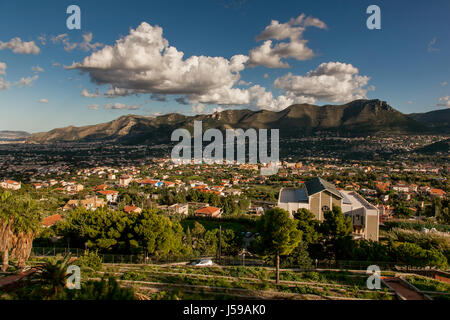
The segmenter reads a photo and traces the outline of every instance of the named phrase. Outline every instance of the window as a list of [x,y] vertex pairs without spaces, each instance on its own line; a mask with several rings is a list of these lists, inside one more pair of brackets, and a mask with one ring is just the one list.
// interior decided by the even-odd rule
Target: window
[[322,207],[322,212],[328,211],[329,209],[329,207],[325,205]]

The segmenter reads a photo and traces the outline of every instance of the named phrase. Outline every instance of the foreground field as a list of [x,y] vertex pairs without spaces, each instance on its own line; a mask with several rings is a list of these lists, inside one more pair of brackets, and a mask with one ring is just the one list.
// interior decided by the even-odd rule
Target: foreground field
[[298,299],[306,300],[351,299],[375,299],[390,300],[396,296],[386,288],[379,291],[368,290],[366,286],[366,276],[343,271],[339,272],[324,271],[320,272],[306,272],[282,271],[280,277],[280,284],[276,285],[275,280],[275,271],[267,268],[249,267],[217,267],[199,268],[184,266],[144,266],[128,265],[106,265],[101,272],[90,272],[90,278],[99,278],[106,275],[114,275],[122,285],[135,287],[136,291],[153,298],[171,299],[176,298],[188,299],[194,296],[200,299]]

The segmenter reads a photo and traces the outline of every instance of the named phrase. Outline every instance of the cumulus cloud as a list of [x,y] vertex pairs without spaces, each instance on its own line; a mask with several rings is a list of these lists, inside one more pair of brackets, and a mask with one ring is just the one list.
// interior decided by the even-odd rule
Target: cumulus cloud
[[140,105],[138,104],[134,105],[130,105],[119,103],[109,103],[104,106],[104,109],[109,110],[136,110],[140,109]]
[[27,54],[37,54],[40,52],[40,48],[32,41],[27,42],[23,41],[18,37],[12,39],[8,42],[4,42],[0,41],[0,50],[9,49],[13,51],[14,53]]
[[103,46],[103,44],[97,42],[93,43],[92,44],[93,36],[92,32],[90,32],[82,35],[83,41],[79,43],[74,42],[70,42],[68,35],[66,33],[55,36],[50,37],[51,42],[55,44],[62,43],[65,50],[69,52],[73,50],[78,47],[80,49],[86,51],[94,50],[98,48]]
[[6,81],[1,77],[0,78],[0,90],[9,90],[10,86],[10,83]]
[[83,41],[79,44],[79,48],[85,51],[94,50],[99,47],[101,47],[104,45],[101,43],[97,43],[99,42],[93,43],[92,44],[93,36],[92,32],[85,34],[81,37],[83,37]]
[[38,38],[37,38],[41,44],[41,45],[45,46],[47,42],[47,38],[45,34],[41,34],[43,35],[38,36]]
[[40,77],[37,75],[35,75],[31,77],[22,77],[20,80],[15,83],[16,86],[21,87],[32,87],[34,82],[35,81]]
[[[256,38],[257,41],[265,41],[262,45],[253,49],[249,52],[249,57],[248,66],[255,67],[261,65],[270,68],[290,68],[289,64],[281,59],[292,58],[300,61],[310,59],[315,55],[312,49],[307,47],[307,40],[303,39],[303,33],[307,27],[316,27],[322,29],[328,28],[325,23],[318,19],[313,17],[307,17],[302,13],[298,18],[291,18],[287,23],[280,23],[276,20],[272,20],[270,24]],[[289,41],[275,43],[271,40],[281,41],[287,39]]]
[[100,96],[101,95],[98,91],[98,89],[96,92],[90,93],[87,89],[83,89],[81,92],[81,94],[83,97],[90,98],[96,98]]
[[99,106],[98,104],[90,104],[92,105],[88,105],[88,108],[92,110],[98,110]]
[[47,103],[50,102],[46,99],[40,99],[39,102],[42,103]]
[[310,71],[304,76],[294,75],[290,73],[275,80],[274,85],[285,92],[286,96],[291,98],[298,97],[308,98],[313,103],[318,100],[323,100],[333,102],[347,102],[352,100],[365,98],[368,90],[366,87],[370,78],[366,76],[359,75],[359,71],[354,65],[338,62],[321,63],[315,70]]
[[450,107],[450,96],[447,96],[439,98],[439,101],[437,105],[440,106],[446,107]]
[[71,51],[76,48],[77,44],[78,43],[72,43],[70,42],[67,34],[66,33],[55,36],[53,36],[50,38],[51,42],[55,44],[62,43],[64,47],[64,50],[69,51],[67,52]]
[[6,63],[2,62],[0,62],[0,75],[4,75],[6,74],[6,70],[7,66]]
[[[243,105],[253,106],[260,109],[281,110],[295,103],[313,103],[319,99],[329,98],[333,101],[346,100],[350,97],[364,97],[368,89],[362,89],[370,78],[358,75],[358,70],[350,65],[335,63],[324,64],[304,76],[295,76],[291,74],[276,80],[276,85],[285,92],[276,97],[264,87],[240,81],[240,72],[244,69],[250,57],[243,55],[236,55],[228,59],[221,57],[198,56],[184,57],[184,53],[172,46],[163,36],[163,28],[143,22],[135,29],[131,29],[129,34],[116,41],[114,45],[108,45],[86,57],[83,61],[74,63],[65,69],[78,70],[88,73],[92,81],[99,85],[109,85],[109,89],[103,95],[107,97],[115,97],[144,94],[150,94],[152,99],[157,100],[166,95],[177,95],[176,102],[185,105],[190,104],[193,112],[203,113],[210,110],[206,105],[228,106]],[[298,40],[303,28],[309,26],[326,27],[324,23],[314,18],[301,16],[290,21],[287,30]],[[264,31],[263,36],[284,39],[286,31],[276,31],[272,28]],[[126,108],[109,104],[108,109],[123,109]],[[235,87],[239,85],[249,85],[244,88]]]
[[183,60],[184,53],[169,45],[169,42],[162,36],[163,30],[158,26],[152,26],[144,22],[136,29],[131,29],[130,34],[120,39],[112,46],[107,46],[85,58],[82,62],[75,63],[65,68],[84,71],[90,75],[92,81],[98,84],[109,84],[110,88],[104,95],[111,97],[145,93],[162,95],[169,94],[180,95],[192,104],[196,105],[195,110],[201,112],[203,104],[234,105],[252,104],[260,108],[280,109],[287,106],[292,100],[282,97],[274,98],[271,92],[266,92],[265,88],[259,86],[243,89],[232,87],[240,81],[240,73],[245,67],[248,57],[243,55],[235,55],[228,60],[222,57],[192,56]]
[[144,22],[135,30],[131,29],[129,35],[117,41],[114,46],[107,46],[87,57],[80,63],[75,63],[67,69],[76,69],[88,72],[92,80],[99,84],[111,84],[111,91],[119,94],[142,93],[179,94],[188,94],[201,95],[217,88],[230,87],[240,78],[238,72],[244,69],[244,64],[249,57],[241,55],[234,56],[229,60],[221,57],[192,56],[187,59],[183,60],[183,52],[179,51],[174,47],[170,46],[167,40],[162,37],[162,28],[150,25]]
[[[10,83],[4,80],[3,77],[0,77],[0,90],[9,90],[10,86]],[[0,75],[4,75],[6,74],[7,64],[3,62],[0,62]]]
[[443,81],[441,84],[442,88],[443,87],[448,85],[448,82],[447,81]]
[[46,71],[44,69],[39,66],[34,66],[30,69],[35,73],[42,72]]

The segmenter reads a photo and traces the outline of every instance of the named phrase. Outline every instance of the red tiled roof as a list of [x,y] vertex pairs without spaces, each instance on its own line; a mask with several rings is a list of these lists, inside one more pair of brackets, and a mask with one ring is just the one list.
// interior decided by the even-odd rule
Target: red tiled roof
[[59,221],[63,219],[63,218],[60,214],[56,214],[51,216],[50,216],[43,219],[42,224],[46,227],[52,226],[54,224]]
[[201,214],[209,214],[211,215],[217,212],[218,211],[220,211],[220,208],[209,206],[195,210],[197,211],[194,212]]
[[103,195],[109,195],[118,194],[118,191],[110,190],[102,190],[97,192]]
[[128,213],[129,213],[139,208],[140,207],[134,206],[125,206],[124,209],[125,212]]

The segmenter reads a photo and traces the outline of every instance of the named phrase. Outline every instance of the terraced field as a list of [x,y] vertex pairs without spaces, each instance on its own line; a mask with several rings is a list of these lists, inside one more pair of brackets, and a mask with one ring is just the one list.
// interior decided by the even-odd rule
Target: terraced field
[[324,300],[361,299],[377,299],[390,300],[396,297],[387,288],[377,291],[368,290],[366,286],[366,276],[343,271],[304,272],[282,271],[280,275],[281,282],[277,285],[275,281],[275,271],[266,268],[250,267],[215,267],[199,268],[184,266],[170,266],[112,265],[105,264],[102,272],[90,272],[89,278],[99,278],[105,275],[113,275],[119,279],[122,285],[135,287],[138,292],[150,298],[170,299],[177,298],[190,299],[281,299]]

